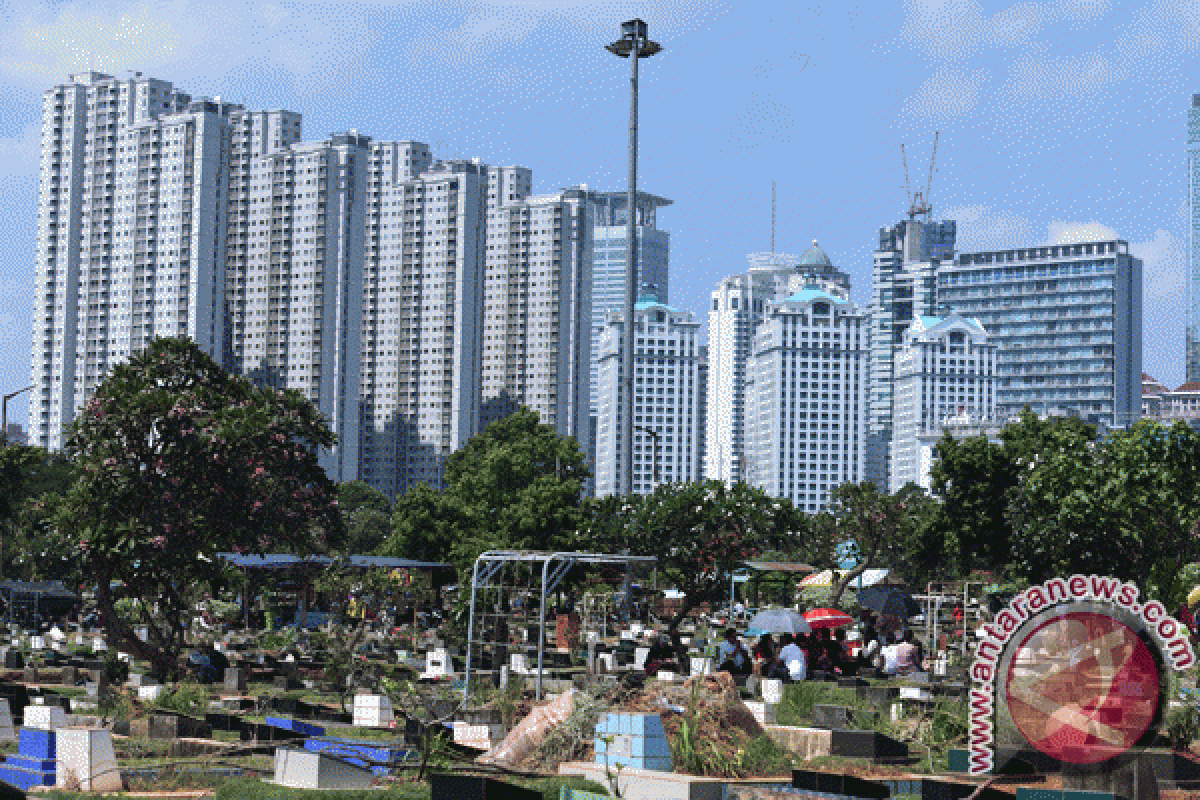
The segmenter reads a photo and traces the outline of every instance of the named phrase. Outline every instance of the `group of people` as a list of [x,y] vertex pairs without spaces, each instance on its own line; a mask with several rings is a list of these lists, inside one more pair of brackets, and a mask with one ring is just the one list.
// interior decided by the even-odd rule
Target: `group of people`
[[777,641],[769,632],[759,637],[752,649],[748,651],[733,629],[728,629],[719,648],[719,669],[735,675],[753,673],[759,677],[789,681],[804,681],[811,671],[822,671],[833,674],[850,676],[856,674],[861,665],[848,647],[844,631],[821,629],[809,634],[782,634]]
[[896,631],[889,636],[882,635],[869,623],[864,626],[861,639],[862,646],[855,651],[850,648],[845,629],[819,629],[809,634],[782,634],[777,641],[769,633],[761,635],[749,651],[734,630],[729,628],[719,648],[718,669],[736,675],[754,674],[761,678],[789,681],[803,681],[814,671],[841,676],[855,676],[860,669],[871,667],[879,669],[886,674],[910,674],[924,670],[924,653],[912,630]]

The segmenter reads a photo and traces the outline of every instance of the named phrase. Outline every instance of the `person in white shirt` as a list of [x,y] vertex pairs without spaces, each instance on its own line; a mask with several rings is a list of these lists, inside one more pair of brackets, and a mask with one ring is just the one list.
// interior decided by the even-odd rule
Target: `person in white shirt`
[[802,681],[806,679],[807,667],[807,661],[805,653],[795,642],[794,637],[790,634],[785,634],[782,638],[783,646],[779,653],[779,659],[786,666],[791,681]]

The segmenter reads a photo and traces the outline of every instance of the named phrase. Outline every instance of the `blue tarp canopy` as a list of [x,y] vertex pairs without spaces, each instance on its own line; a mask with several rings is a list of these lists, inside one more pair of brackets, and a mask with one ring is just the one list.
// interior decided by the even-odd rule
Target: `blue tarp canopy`
[[441,562],[428,562],[398,558],[362,555],[352,555],[342,559],[326,556],[299,556],[287,554],[244,555],[232,553],[218,553],[219,558],[241,568],[262,569],[284,569],[302,566],[313,566],[326,567],[341,562],[353,567],[395,569],[454,569],[452,564]]

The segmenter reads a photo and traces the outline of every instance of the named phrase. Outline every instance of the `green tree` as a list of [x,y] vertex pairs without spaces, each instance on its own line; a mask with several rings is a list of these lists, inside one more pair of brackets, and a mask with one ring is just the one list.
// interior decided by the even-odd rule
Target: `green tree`
[[937,524],[944,533],[948,556],[943,567],[962,576],[980,568],[1002,576],[1013,562],[1013,534],[1010,511],[1019,480],[1042,452],[1055,447],[1061,441],[1084,442],[1095,439],[1095,428],[1074,417],[1041,419],[1027,409],[1017,421],[1002,430],[997,443],[984,436],[956,439],[947,433],[937,444],[937,458],[931,474],[932,493],[941,500]]
[[909,539],[914,521],[920,515],[912,513],[914,507],[923,506],[925,494],[921,488],[911,483],[892,496],[882,492],[872,483],[864,482],[859,484],[847,483],[840,485],[830,495],[829,512],[833,518],[835,535],[838,545],[845,547],[854,556],[855,566],[839,574],[830,591],[830,606],[837,608],[846,588],[868,569],[901,562],[905,544]]
[[346,532],[345,544],[342,550],[347,555],[369,554],[373,552],[390,536],[392,504],[387,496],[373,487],[361,481],[350,481],[339,484],[337,488],[338,506]]
[[[222,579],[221,551],[262,553],[280,548],[300,554],[337,544],[343,532],[333,485],[318,464],[317,449],[334,445],[334,437],[314,406],[297,392],[256,388],[244,379],[229,375],[191,341],[160,338],[131,360],[114,368],[76,419],[67,446],[81,475],[67,493],[52,504],[46,528],[59,553],[76,565],[80,577],[93,584],[108,635],[123,649],[151,662],[159,675],[178,674],[192,595]],[[122,595],[136,599],[142,623],[150,629],[148,641],[142,642],[125,619],[115,612],[114,581],[123,585]]]
[[520,549],[543,550],[574,549],[581,514],[583,485],[588,476],[582,451],[574,438],[559,436],[553,428],[540,422],[535,411],[524,408],[495,422],[447,459],[444,491],[438,492],[417,487],[397,501],[393,517],[393,534],[379,551],[384,554],[407,557],[421,557],[436,553],[436,560],[452,560],[461,575],[467,574],[479,554],[490,549]]
[[774,499],[761,490],[740,482],[728,488],[722,481],[660,484],[652,494],[635,500],[608,498],[595,508],[597,512],[581,532],[581,537],[593,541],[605,551],[657,557],[657,570],[667,583],[685,594],[680,609],[669,625],[674,631],[693,609],[704,603],[720,603],[728,596],[731,572],[766,549],[794,551],[793,539],[803,536],[804,519],[787,500]]
[[1022,461],[1023,470],[1009,515],[1014,531],[1014,572],[1030,582],[1076,572],[1109,574],[1134,581],[1167,599],[1175,599],[1178,571],[1199,555],[1197,529],[1200,507],[1200,434],[1181,422],[1168,429],[1153,421],[1140,421],[1127,431],[1115,431],[1101,441],[1062,427],[1040,452]]

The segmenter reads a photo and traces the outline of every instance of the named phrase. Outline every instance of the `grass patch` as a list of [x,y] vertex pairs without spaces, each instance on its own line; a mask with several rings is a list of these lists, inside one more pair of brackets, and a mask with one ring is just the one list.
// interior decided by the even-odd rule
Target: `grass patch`
[[863,710],[877,711],[877,709],[868,709],[866,705],[861,703],[855,689],[839,687],[835,684],[822,681],[803,681],[784,685],[783,699],[776,709],[778,724],[790,726],[803,725],[811,721],[814,706],[820,704],[847,706],[859,711],[860,705]]

